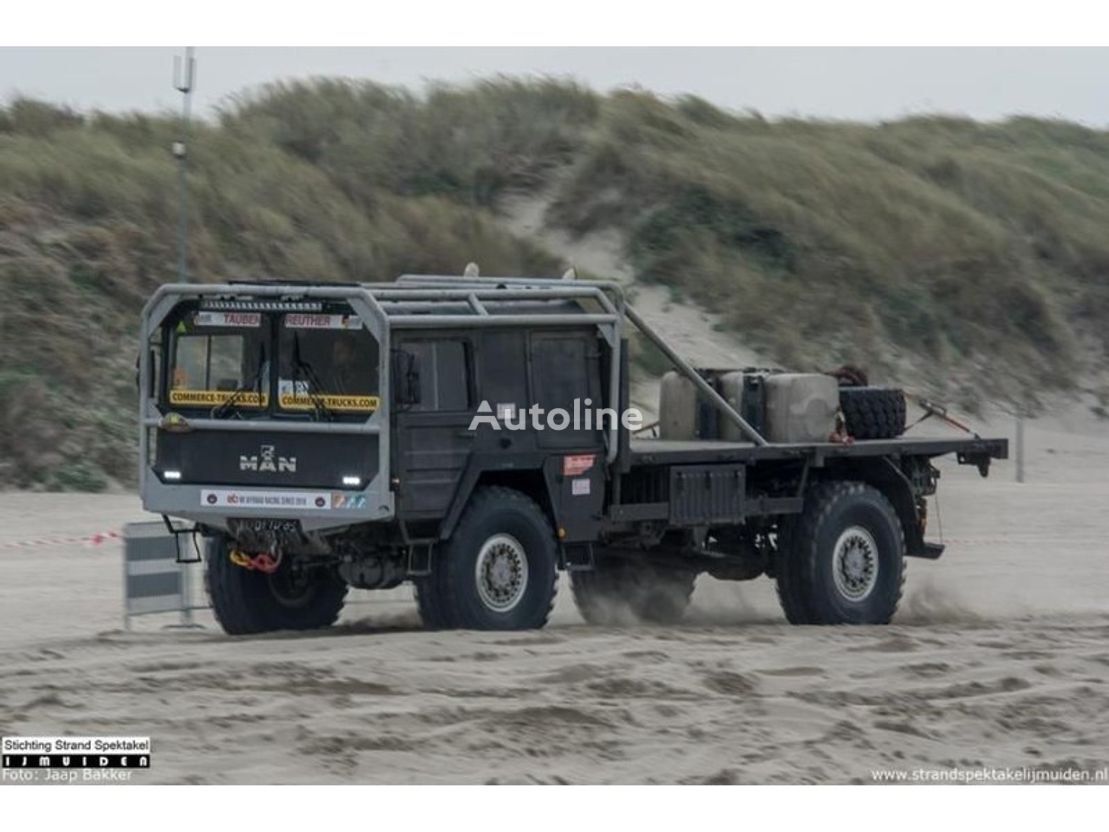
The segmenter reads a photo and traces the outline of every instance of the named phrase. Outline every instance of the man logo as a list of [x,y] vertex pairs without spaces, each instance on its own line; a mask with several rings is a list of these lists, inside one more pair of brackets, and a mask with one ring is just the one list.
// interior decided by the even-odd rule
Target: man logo
[[261,445],[259,455],[241,455],[239,461],[240,471],[246,471],[280,473],[295,473],[297,469],[297,460],[296,456],[288,457],[276,455],[275,445]]

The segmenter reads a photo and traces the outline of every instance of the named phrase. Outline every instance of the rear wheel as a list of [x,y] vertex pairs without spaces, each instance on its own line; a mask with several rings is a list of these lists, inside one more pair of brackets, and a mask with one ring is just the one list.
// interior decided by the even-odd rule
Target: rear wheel
[[696,579],[696,572],[598,556],[594,570],[571,573],[571,587],[576,606],[587,623],[602,626],[611,626],[627,622],[629,617],[642,621],[664,624],[676,623],[682,619],[689,604]]
[[205,582],[214,614],[225,632],[232,635],[253,634],[278,630],[303,630],[323,628],[332,625],[340,614],[347,591],[347,584],[328,571],[295,569],[291,560],[287,558],[273,575],[247,569],[230,562],[227,538],[211,538],[207,544]]
[[513,630],[541,628],[545,625],[553,605],[557,584],[557,553],[554,535],[546,516],[537,504],[521,492],[501,487],[489,487],[475,493],[450,539],[433,557],[431,575],[421,579],[416,588],[417,601],[425,625],[435,628]]
[[784,526],[780,536],[776,567],[776,578],[781,605],[789,621],[795,624],[884,624],[890,622],[900,600],[904,576],[904,535],[900,522],[892,506],[880,491],[864,483],[838,481],[816,485],[808,493],[802,513]]

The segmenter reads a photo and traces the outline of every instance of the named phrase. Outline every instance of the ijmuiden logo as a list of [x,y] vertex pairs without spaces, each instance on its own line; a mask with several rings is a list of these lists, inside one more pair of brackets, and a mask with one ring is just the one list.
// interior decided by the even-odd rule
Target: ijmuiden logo
[[149,770],[151,763],[151,742],[149,737],[98,737],[3,737],[0,744],[0,781],[11,783],[53,782],[64,783],[84,781],[129,782],[135,771]]

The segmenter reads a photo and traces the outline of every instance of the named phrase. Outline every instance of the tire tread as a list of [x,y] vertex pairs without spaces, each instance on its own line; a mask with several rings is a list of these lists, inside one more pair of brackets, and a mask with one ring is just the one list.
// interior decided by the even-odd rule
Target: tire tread
[[337,621],[343,607],[348,590],[346,583],[330,577],[326,578],[317,589],[318,594],[309,607],[292,610],[281,607],[269,594],[269,587],[262,582],[258,573],[250,572],[232,563],[227,556],[226,538],[211,538],[207,543],[204,582],[214,616],[224,631],[230,635],[248,635],[284,629],[293,630],[319,629],[331,626]]
[[884,504],[889,516],[893,518],[898,537],[898,551],[902,553],[899,583],[888,614],[881,620],[872,623],[889,624],[902,596],[906,573],[904,558],[904,531],[891,504],[881,492],[866,483],[847,480],[833,480],[815,484],[807,493],[803,512],[788,523],[779,545],[778,560],[776,566],[776,581],[780,604],[790,624],[823,624],[834,623],[821,608],[813,577],[816,573],[819,531],[841,500],[868,495],[875,496]]
[[856,439],[865,440],[896,438],[904,433],[906,422],[906,403],[904,391],[896,388],[868,387],[841,387],[840,392],[840,407],[843,413],[847,433]]
[[[466,626],[466,614],[459,581],[452,580],[451,559],[461,557],[453,552],[457,545],[465,545],[474,526],[483,521],[486,514],[492,510],[514,509],[527,516],[553,539],[553,532],[549,519],[534,500],[520,491],[502,486],[486,486],[475,492],[448,542],[435,555],[437,562],[433,562],[432,573],[416,591],[425,625],[443,630]],[[546,625],[555,603],[558,585],[558,573],[556,568],[548,604],[540,619],[529,626],[534,629],[540,629]]]

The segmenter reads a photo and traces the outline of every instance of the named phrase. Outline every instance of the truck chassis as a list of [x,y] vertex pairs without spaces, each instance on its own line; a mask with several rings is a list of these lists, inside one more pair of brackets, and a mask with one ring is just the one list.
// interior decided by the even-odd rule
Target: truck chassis
[[[877,440],[788,444],[770,443],[628,306],[619,285],[606,282],[406,275],[389,284],[260,283],[163,285],[146,305],[140,330],[140,491],[147,510],[187,520],[206,538],[206,581],[215,614],[228,634],[323,627],[336,621],[348,587],[390,588],[411,580],[425,625],[435,628],[518,629],[543,627],[552,608],[559,570],[568,570],[576,605],[589,623],[679,620],[700,573],[726,580],[774,579],[787,620],[799,624],[886,624],[895,613],[904,578],[903,557],[939,558],[943,546],[926,541],[927,498],[935,493],[939,474],[931,460],[949,454],[987,474],[991,460],[1007,457],[1007,440],[974,438]],[[639,439],[620,420],[570,431],[471,429],[482,402],[499,415],[577,397],[622,412],[629,406],[628,333],[633,327],[657,346],[720,415],[740,429],[746,441]],[[299,327],[335,327],[363,337],[365,365],[377,381],[371,395],[324,394],[320,370],[302,357]],[[237,386],[186,392],[177,354],[205,347],[209,377],[215,341],[222,338],[240,351]],[[252,352],[235,340],[249,326]]]

